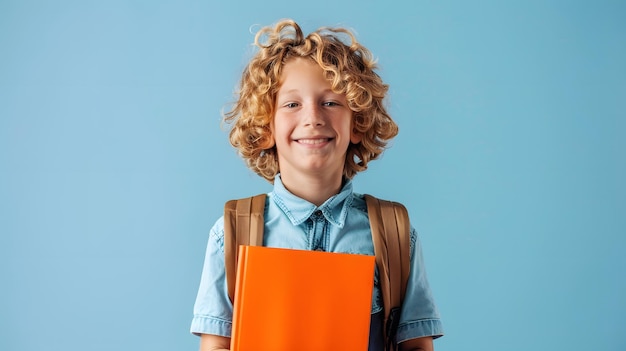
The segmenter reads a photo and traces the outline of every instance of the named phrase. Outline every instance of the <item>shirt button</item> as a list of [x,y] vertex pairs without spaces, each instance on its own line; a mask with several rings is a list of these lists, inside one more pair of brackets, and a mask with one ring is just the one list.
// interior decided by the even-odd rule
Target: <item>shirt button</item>
[[315,216],[317,217],[321,217],[322,215],[322,211],[320,210],[316,210],[314,213]]

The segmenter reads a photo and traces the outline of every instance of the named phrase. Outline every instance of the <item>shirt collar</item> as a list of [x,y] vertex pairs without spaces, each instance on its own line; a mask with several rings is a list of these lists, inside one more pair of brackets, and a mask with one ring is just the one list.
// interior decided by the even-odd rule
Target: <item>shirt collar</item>
[[272,198],[274,202],[285,214],[294,225],[298,225],[302,223],[312,216],[318,209],[330,223],[343,229],[348,209],[352,201],[353,188],[351,180],[346,179],[339,193],[331,197],[318,207],[312,203],[298,197],[288,191],[283,184],[279,174],[275,177]]

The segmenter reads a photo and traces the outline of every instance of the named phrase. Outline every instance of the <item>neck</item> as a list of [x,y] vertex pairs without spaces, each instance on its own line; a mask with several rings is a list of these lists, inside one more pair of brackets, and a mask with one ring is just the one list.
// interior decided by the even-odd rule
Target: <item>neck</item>
[[307,175],[309,176],[298,175],[294,176],[281,173],[281,180],[286,189],[293,194],[318,206],[322,204],[331,197],[337,194],[341,190],[342,182],[342,174],[334,175],[326,175],[322,174],[313,176]]

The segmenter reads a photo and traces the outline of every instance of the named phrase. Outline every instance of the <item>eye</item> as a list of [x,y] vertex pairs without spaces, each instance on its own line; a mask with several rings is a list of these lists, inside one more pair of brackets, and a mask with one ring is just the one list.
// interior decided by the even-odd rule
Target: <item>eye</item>
[[326,101],[321,104],[324,106],[329,107],[336,106],[340,106],[340,104],[338,102],[334,101]]
[[287,108],[295,108],[299,106],[299,104],[295,102],[290,102],[283,105],[283,106]]

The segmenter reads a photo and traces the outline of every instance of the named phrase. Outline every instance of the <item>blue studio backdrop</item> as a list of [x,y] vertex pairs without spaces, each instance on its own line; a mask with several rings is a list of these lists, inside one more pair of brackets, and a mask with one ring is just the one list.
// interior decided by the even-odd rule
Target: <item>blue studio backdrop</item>
[[198,339],[188,333],[209,229],[220,215],[225,200],[271,190],[270,185],[247,169],[230,145],[220,122],[222,108],[232,100],[234,88],[251,53],[254,30],[288,16],[297,20],[307,33],[321,26],[349,26],[378,59],[382,78],[390,85],[389,110],[400,126],[400,133],[383,156],[355,178],[355,189],[405,203],[421,237],[430,281],[443,317],[446,336],[434,342],[437,351],[468,350],[625,350],[626,273],[626,4],[622,1],[457,1],[453,0],[387,1],[352,0],[342,1],[85,1],[1,0],[0,15],[0,351],[53,350],[197,350]]

